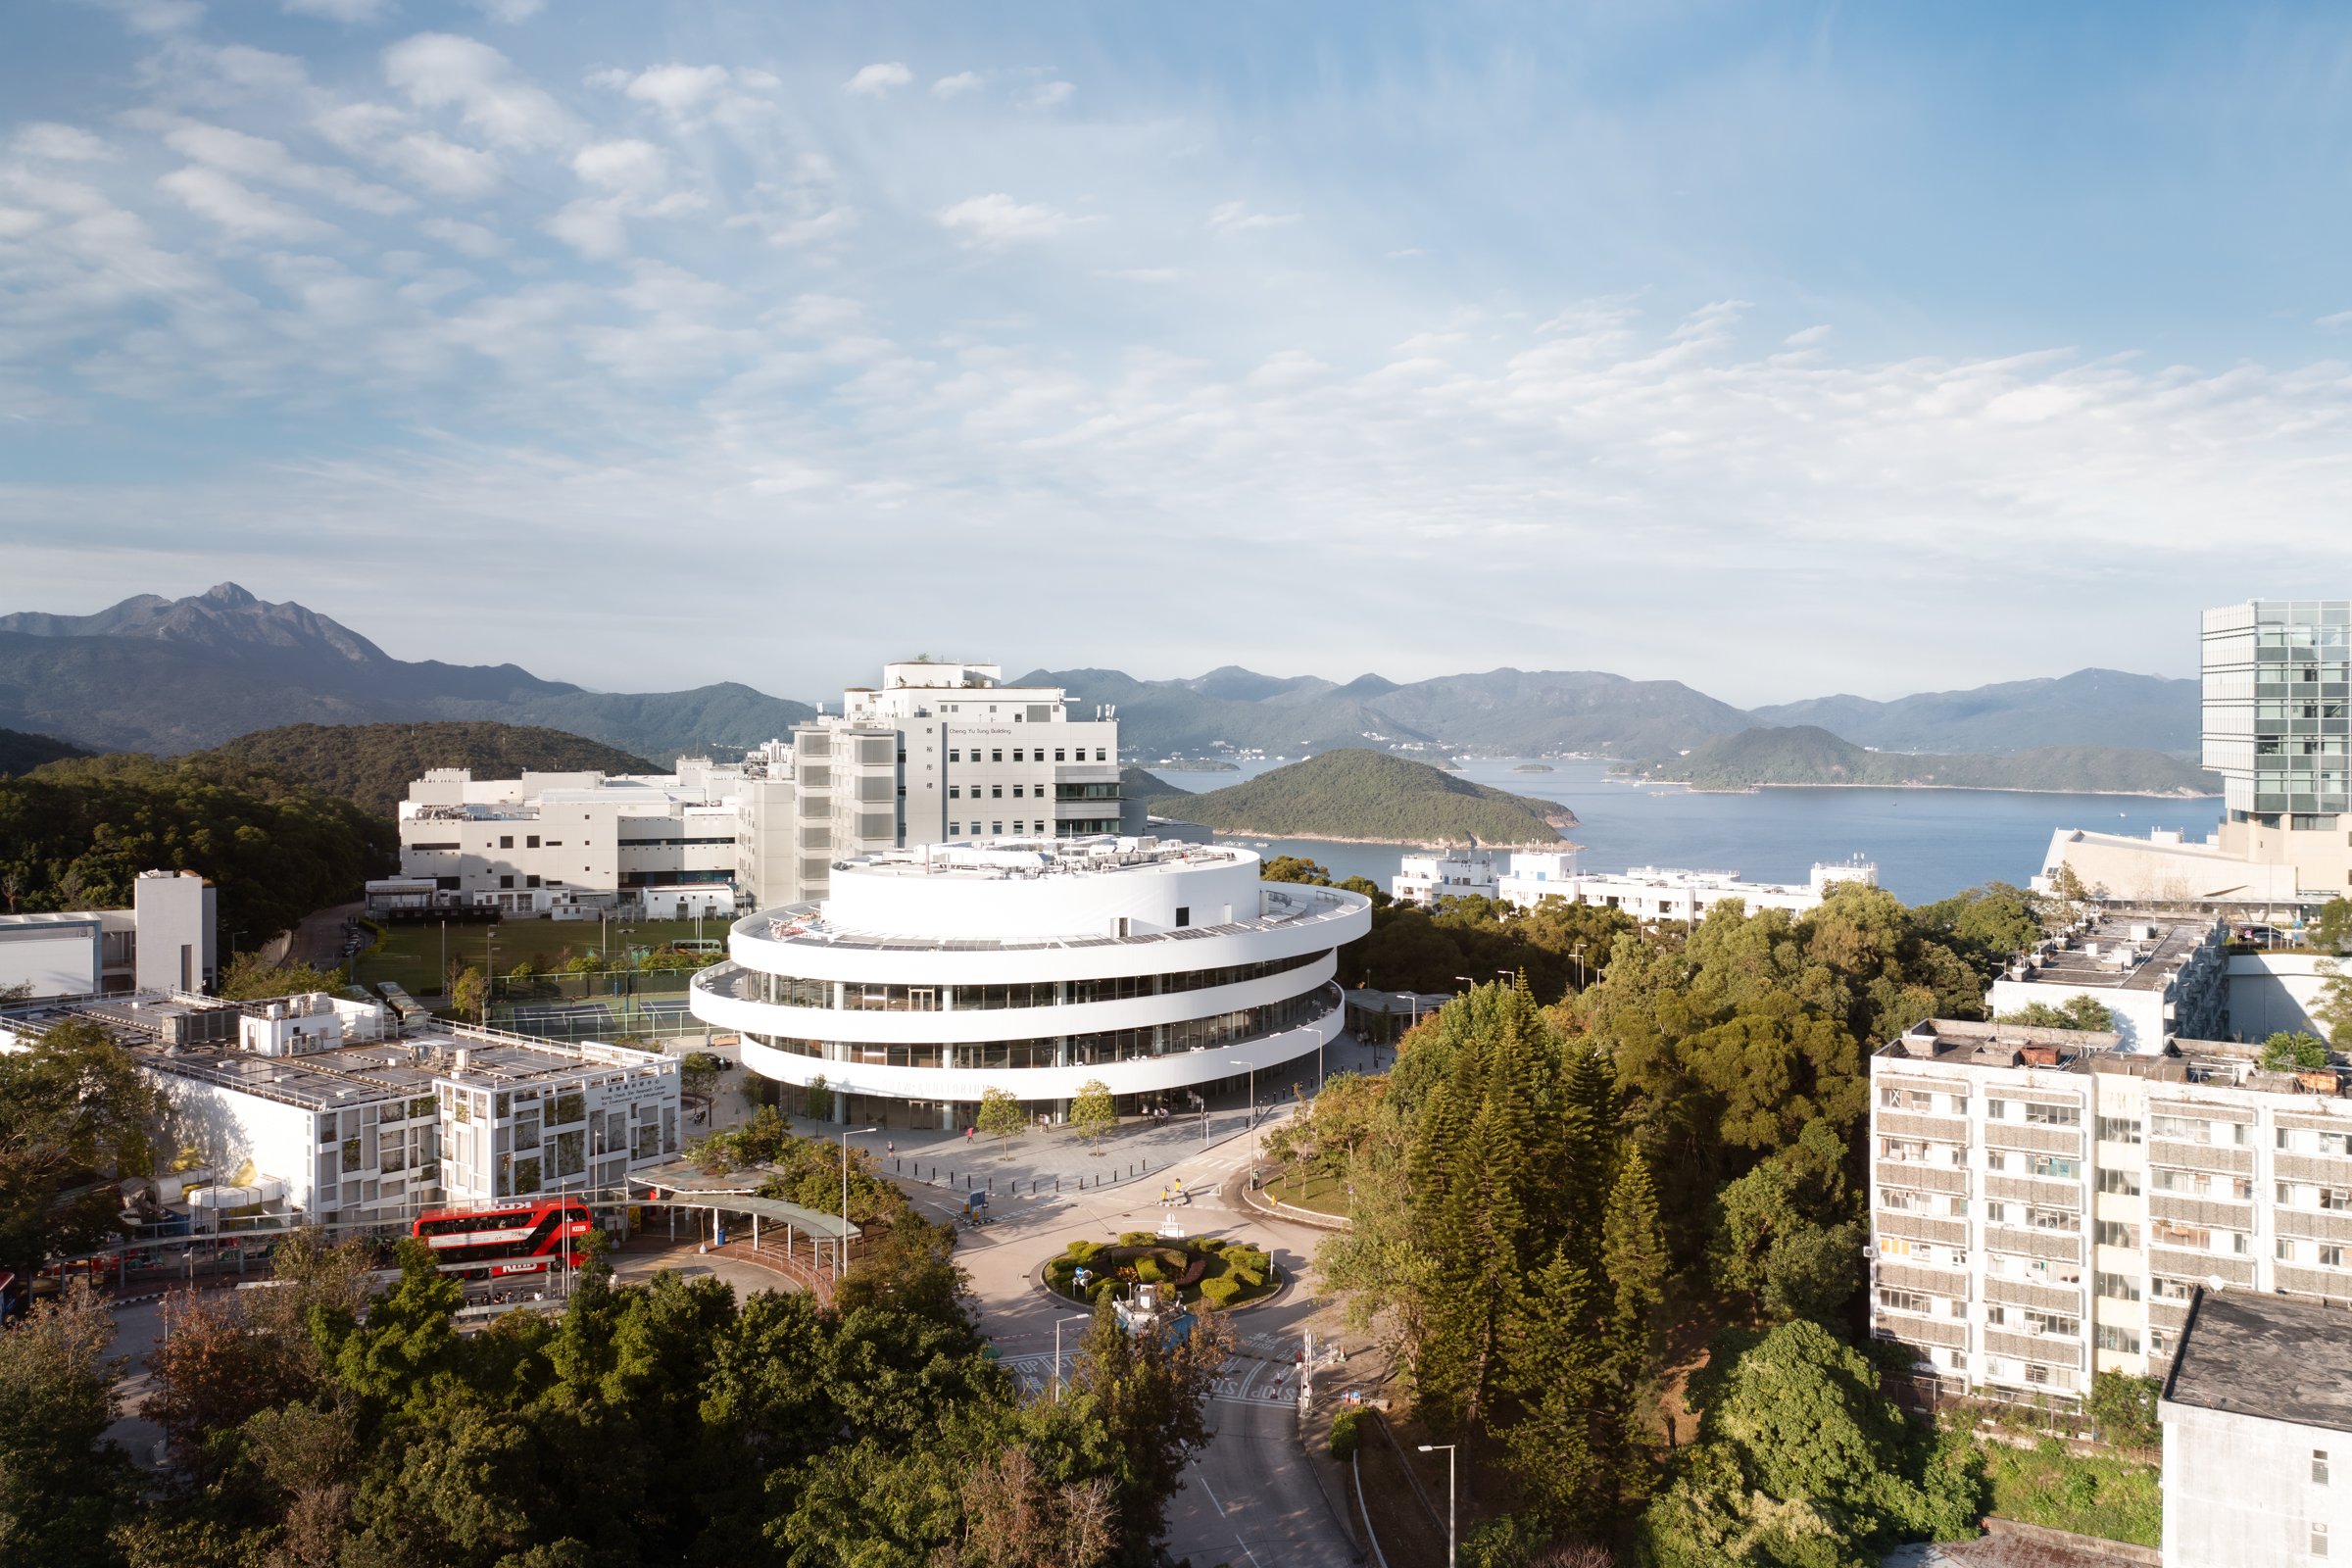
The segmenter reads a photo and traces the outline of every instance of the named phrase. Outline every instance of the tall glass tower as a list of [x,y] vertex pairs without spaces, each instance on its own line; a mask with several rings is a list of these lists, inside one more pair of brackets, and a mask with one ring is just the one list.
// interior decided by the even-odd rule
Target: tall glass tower
[[2352,823],[2352,782],[2347,780],[2348,744],[2352,744],[2352,600],[2258,601],[2206,611],[2203,617],[2203,761],[2225,779],[2226,823],[2260,829],[2332,833]]

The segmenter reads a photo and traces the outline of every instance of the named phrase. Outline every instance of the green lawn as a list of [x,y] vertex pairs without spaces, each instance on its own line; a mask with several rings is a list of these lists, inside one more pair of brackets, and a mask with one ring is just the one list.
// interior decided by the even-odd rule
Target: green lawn
[[[536,969],[554,969],[570,957],[597,953],[599,937],[598,923],[513,918],[496,925],[452,923],[447,929],[447,953],[452,963],[483,964],[485,937],[495,946],[491,958],[501,974],[526,961]],[[384,925],[381,941],[358,957],[354,979],[363,985],[391,980],[418,998],[440,994],[444,928],[437,922]],[[640,950],[697,936],[695,921],[634,920],[609,927],[616,956],[624,943]],[[704,938],[725,941],[727,921],[705,919],[701,933]]]
[[1991,1512],[2007,1519],[2152,1547],[2161,1545],[2162,1506],[2157,1468],[2118,1458],[2076,1456],[2055,1440],[2045,1439],[2033,1448],[2020,1448],[1998,1442],[1981,1444],[1993,1493]]
[[1343,1179],[1327,1175],[1311,1175],[1294,1191],[1288,1175],[1275,1178],[1265,1184],[1264,1191],[1269,1197],[1282,1203],[1336,1216],[1344,1216],[1348,1213],[1349,1197]]

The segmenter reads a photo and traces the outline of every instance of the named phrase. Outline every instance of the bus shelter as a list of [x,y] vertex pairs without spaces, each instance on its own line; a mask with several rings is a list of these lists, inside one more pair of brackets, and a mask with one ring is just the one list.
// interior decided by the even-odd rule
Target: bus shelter
[[647,1202],[668,1208],[673,1217],[682,1210],[699,1214],[706,1209],[711,1215],[710,1239],[725,1246],[727,1215],[749,1223],[752,1250],[762,1250],[762,1225],[769,1243],[780,1229],[787,1261],[797,1260],[799,1240],[806,1237],[809,1246],[807,1262],[813,1269],[828,1250],[837,1274],[844,1266],[847,1244],[862,1235],[860,1227],[844,1221],[841,1215],[760,1196],[748,1188],[728,1184],[737,1178],[654,1177],[638,1176],[629,1179],[647,1190]]

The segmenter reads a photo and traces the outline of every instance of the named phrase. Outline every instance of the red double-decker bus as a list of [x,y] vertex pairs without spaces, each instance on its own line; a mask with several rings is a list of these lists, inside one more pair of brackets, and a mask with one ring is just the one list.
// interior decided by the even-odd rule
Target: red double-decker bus
[[433,1250],[441,1270],[473,1280],[542,1273],[564,1261],[575,1267],[586,1261],[581,1243],[595,1225],[588,1209],[576,1200],[515,1201],[505,1206],[473,1210],[429,1210],[414,1220],[412,1235]]

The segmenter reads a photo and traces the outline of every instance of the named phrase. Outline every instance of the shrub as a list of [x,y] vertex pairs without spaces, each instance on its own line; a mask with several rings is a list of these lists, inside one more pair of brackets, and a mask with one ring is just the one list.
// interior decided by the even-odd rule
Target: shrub
[[1215,1307],[1227,1307],[1243,1288],[1236,1280],[1229,1278],[1212,1278],[1201,1281],[1200,1288],[1201,1298],[1204,1302]]
[[1156,1257],[1148,1253],[1135,1258],[1133,1266],[1137,1280],[1148,1283],[1156,1283],[1163,1279],[1165,1271]]
[[1329,1451],[1332,1457],[1344,1462],[1352,1458],[1357,1449],[1360,1439],[1357,1426],[1359,1411],[1352,1408],[1341,1410],[1334,1418],[1329,1439]]
[[1157,1240],[1153,1233],[1140,1231],[1121,1234],[1117,1243],[1123,1247],[1147,1247],[1152,1245]]

